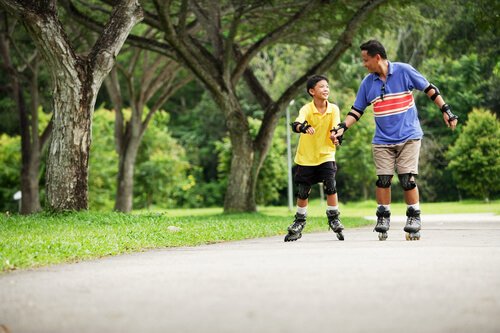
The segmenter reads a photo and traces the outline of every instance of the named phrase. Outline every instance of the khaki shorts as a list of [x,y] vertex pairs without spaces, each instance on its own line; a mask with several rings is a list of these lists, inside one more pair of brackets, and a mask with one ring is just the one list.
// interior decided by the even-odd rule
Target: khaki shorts
[[393,175],[395,169],[398,175],[407,173],[418,174],[418,167],[419,155],[421,144],[420,138],[415,140],[410,140],[400,144],[374,144],[372,148],[373,152],[373,158],[375,163],[377,175]]

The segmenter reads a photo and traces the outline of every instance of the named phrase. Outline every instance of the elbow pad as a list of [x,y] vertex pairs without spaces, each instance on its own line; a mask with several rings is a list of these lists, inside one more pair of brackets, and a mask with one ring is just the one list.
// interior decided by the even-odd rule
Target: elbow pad
[[431,83],[430,83],[428,87],[424,90],[424,94],[425,92],[426,94],[431,90],[433,89],[435,91],[433,95],[431,96],[430,97],[433,102],[440,94],[440,92],[436,86]]

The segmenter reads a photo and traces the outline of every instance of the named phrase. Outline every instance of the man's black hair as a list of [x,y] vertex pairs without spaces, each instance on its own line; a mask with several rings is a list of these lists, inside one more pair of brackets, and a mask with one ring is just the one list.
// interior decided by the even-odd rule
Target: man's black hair
[[314,75],[310,77],[309,76],[307,83],[306,88],[307,86],[307,93],[311,96],[312,96],[309,91],[309,90],[314,88],[318,82],[324,80],[328,83],[329,82],[327,78],[328,77],[326,77],[322,75]]
[[387,59],[386,51],[384,47],[379,41],[375,40],[370,40],[366,42],[362,44],[361,43],[360,49],[363,51],[367,51],[367,54],[371,56],[372,57],[378,54],[384,59]]

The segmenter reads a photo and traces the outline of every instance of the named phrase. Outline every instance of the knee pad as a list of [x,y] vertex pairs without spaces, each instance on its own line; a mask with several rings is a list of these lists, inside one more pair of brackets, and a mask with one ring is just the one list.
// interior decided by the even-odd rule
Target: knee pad
[[380,188],[390,188],[391,186],[392,175],[378,175],[378,179],[376,182],[376,186]]
[[297,191],[296,196],[300,199],[304,200],[308,198],[310,193],[311,187],[310,185],[302,183],[298,183],[297,186]]
[[404,191],[408,191],[413,189],[417,186],[416,185],[414,178],[414,175],[410,173],[405,173],[407,174],[398,174],[398,177],[400,181],[400,184],[404,190]]
[[332,179],[328,179],[324,180],[323,184],[324,192],[328,195],[334,194],[337,193],[336,184],[336,182],[334,178],[330,178]]

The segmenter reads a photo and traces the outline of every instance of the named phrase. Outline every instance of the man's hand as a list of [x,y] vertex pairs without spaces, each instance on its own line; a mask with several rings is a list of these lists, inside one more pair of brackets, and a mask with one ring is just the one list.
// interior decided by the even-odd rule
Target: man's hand
[[458,116],[457,116],[451,112],[451,109],[449,105],[448,104],[444,104],[441,108],[441,112],[443,113],[443,118],[445,122],[446,125],[453,130],[456,128],[458,121]]
[[330,131],[330,138],[335,145],[341,145],[343,140],[343,135],[347,129],[345,122],[341,122],[343,123],[340,123],[334,128]]

